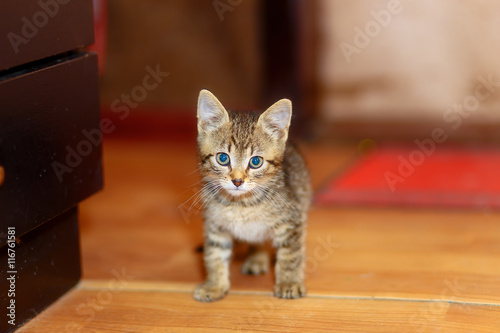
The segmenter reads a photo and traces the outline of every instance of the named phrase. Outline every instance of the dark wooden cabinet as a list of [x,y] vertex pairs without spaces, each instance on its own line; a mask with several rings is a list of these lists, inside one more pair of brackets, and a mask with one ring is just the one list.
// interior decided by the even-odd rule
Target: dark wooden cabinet
[[0,30],[2,38],[0,38],[0,70],[11,68],[78,49],[94,42],[93,18],[92,0],[1,0],[0,5]]
[[76,284],[81,276],[77,208],[78,203],[102,188],[102,171],[100,119],[98,92],[97,58],[95,54],[84,52],[81,47],[93,43],[92,0],[6,0],[0,2],[0,33],[4,38],[0,39],[0,275],[0,295],[1,305],[0,332],[11,332],[36,315]]
[[0,189],[0,211],[2,215],[2,224],[15,227],[18,234],[23,234],[43,223],[52,217],[73,206],[93,193],[101,187],[101,135],[99,129],[97,78],[96,68],[97,60],[95,55],[86,53],[78,53],[74,55],[62,57],[56,61],[26,73],[14,73],[8,78],[0,81],[0,154],[0,163],[5,171],[4,181]]

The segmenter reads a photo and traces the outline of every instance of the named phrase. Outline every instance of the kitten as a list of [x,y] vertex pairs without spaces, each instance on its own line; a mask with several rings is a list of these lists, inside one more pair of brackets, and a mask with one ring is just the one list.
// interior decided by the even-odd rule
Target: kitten
[[207,274],[206,281],[195,289],[194,298],[200,301],[214,301],[224,297],[230,287],[229,264],[232,255],[233,239],[242,240],[254,245],[242,268],[244,273],[259,274],[267,272],[269,268],[269,255],[259,245],[269,239],[277,250],[277,259],[275,269],[276,280],[274,290],[275,296],[283,298],[298,298],[305,295],[304,276],[305,252],[305,230],[307,214],[311,199],[309,176],[303,159],[287,140],[292,110],[291,102],[285,98],[277,102],[260,115],[246,112],[227,112],[215,96],[207,90],[201,90],[198,101],[198,145],[201,173],[204,185],[202,192],[205,201],[204,220],[205,237],[204,248],[204,261]]

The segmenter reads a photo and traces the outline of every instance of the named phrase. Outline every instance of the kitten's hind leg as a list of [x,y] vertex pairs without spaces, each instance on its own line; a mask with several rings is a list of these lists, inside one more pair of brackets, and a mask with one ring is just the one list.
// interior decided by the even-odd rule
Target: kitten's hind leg
[[264,247],[256,246],[251,246],[250,249],[249,254],[242,266],[242,273],[247,274],[258,275],[266,273],[269,271],[270,263],[270,259],[268,251]]

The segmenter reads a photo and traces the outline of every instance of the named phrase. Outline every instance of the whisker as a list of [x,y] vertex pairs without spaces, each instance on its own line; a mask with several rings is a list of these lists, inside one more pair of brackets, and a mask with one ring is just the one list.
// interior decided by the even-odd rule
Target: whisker
[[193,173],[198,172],[201,170],[201,166],[198,166],[196,169],[186,174],[186,176],[192,175]]
[[216,185],[215,190],[214,188],[213,193],[208,199],[204,200],[204,201],[201,207],[202,209],[205,208],[208,203],[222,190],[222,186],[218,185]]
[[197,191],[183,203],[177,207],[180,208],[186,204],[188,202],[194,197],[198,195],[199,195],[199,194],[203,189],[203,188]]
[[293,205],[287,200],[277,191],[269,187],[266,187],[260,184],[256,184],[263,192],[268,202],[268,203],[272,204],[275,208],[279,208],[280,207],[280,203],[284,204],[289,208],[293,208]]
[[[204,184],[202,188],[197,191],[189,198],[182,204],[177,208],[180,208],[189,202],[189,201],[194,200],[191,204],[188,209],[188,212],[199,202],[202,197],[206,196],[206,195],[207,190],[209,193],[214,186],[212,183],[208,182]],[[199,183],[202,181],[198,182]]]
[[192,207],[199,203],[199,202],[204,200],[210,193],[214,191],[214,190],[217,186],[216,184],[208,183],[202,188],[200,195],[196,197],[196,198],[191,206]]

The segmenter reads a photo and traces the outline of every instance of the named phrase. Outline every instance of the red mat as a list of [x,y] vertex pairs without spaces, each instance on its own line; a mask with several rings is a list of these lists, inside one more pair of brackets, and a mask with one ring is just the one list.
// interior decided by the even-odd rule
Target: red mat
[[439,207],[472,208],[500,208],[500,149],[473,148],[439,147],[433,150],[423,151],[416,146],[407,146],[390,146],[380,147],[365,157],[360,158],[331,181],[316,195],[316,202],[320,205],[359,205],[382,206]]

